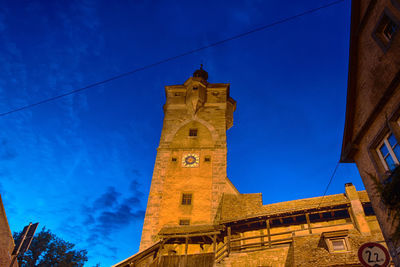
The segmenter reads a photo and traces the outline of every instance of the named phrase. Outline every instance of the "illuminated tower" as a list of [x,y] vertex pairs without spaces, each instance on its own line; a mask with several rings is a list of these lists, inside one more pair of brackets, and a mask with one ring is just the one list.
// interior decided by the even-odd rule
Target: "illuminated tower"
[[200,67],[183,85],[174,85],[165,87],[166,98],[164,122],[154,168],[140,245],[140,251],[144,250],[157,240],[157,234],[163,226],[209,224],[213,223],[220,200],[223,193],[239,194],[227,177],[227,153],[226,132],[233,124],[233,113],[236,107],[236,103],[229,95],[229,83],[208,83],[208,73]]

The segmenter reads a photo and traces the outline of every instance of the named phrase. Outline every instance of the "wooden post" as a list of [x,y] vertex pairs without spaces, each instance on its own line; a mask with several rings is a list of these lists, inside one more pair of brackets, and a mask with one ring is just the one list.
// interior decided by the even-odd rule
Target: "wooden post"
[[216,252],[216,241],[217,237],[215,233],[213,236],[213,249],[214,255]]
[[271,244],[271,240],[270,225],[270,221],[268,218],[266,221],[267,228],[268,240],[268,246],[270,249],[272,245]]
[[309,234],[312,234],[311,226],[310,222],[309,215],[308,213],[305,214],[307,223],[308,224]]
[[188,247],[188,243],[189,239],[188,236],[186,236],[185,241],[185,255],[184,266],[187,266],[187,259]]
[[231,243],[230,245],[231,237],[231,228],[232,227],[228,226],[227,231],[227,256],[229,256],[231,248]]
[[263,237],[264,233],[263,229],[260,230],[261,240],[261,247],[264,246],[264,235]]

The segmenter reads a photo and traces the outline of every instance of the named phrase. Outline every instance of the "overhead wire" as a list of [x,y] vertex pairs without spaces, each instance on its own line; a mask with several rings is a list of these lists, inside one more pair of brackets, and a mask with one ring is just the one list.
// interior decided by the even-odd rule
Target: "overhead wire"
[[203,50],[226,43],[233,40],[241,38],[246,36],[275,26],[295,19],[318,11],[338,4],[345,1],[343,0],[337,0],[321,6],[316,8],[310,9],[301,13],[261,26],[243,33],[235,35],[225,39],[205,45],[201,47],[191,50],[185,52],[177,55],[166,58],[161,60],[135,69],[109,78],[98,82],[93,83],[84,87],[76,89],[51,97],[29,104],[1,113],[0,114],[0,118],[10,114],[24,110],[46,103],[68,96],[74,94],[84,91],[97,86],[105,84],[110,82],[133,74],[156,66]]
[[323,201],[323,199],[324,199],[329,188],[335,175],[340,163],[340,161],[338,161],[331,176],[329,181],[325,189],[324,193],[318,206],[317,205],[317,210],[320,207]]

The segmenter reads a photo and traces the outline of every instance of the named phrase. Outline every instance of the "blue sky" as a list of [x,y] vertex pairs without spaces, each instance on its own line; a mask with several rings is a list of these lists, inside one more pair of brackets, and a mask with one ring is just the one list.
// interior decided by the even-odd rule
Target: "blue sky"
[[[103,266],[109,266],[137,252],[154,162],[163,120],[164,86],[183,83],[202,62],[212,83],[231,83],[231,95],[237,102],[233,128],[228,131],[228,176],[241,193],[262,192],[264,204],[322,195],[339,158],[344,122],[348,61],[350,1],[345,1],[331,7],[242,38],[183,57],[92,89],[23,111],[0,117],[0,190],[12,231],[20,231],[30,220],[51,229],[55,234],[89,252],[89,267],[100,261]],[[298,1],[159,1],[37,1],[3,1],[0,10],[0,113],[93,83],[110,77],[229,37],[328,3],[320,0]],[[341,164],[327,194],[343,193],[345,182],[353,182],[360,191],[363,186],[355,165]]]

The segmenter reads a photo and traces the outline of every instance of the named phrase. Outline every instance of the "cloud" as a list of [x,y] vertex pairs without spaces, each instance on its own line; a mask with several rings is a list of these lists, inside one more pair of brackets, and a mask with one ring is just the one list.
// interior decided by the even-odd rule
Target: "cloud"
[[117,192],[115,188],[113,187],[108,187],[107,192],[101,195],[99,198],[95,200],[94,205],[97,208],[103,209],[107,208],[111,208],[116,205],[121,194]]
[[86,214],[84,224],[87,225],[90,233],[86,240],[90,246],[97,245],[101,245],[106,247],[111,251],[116,251],[117,248],[109,247],[107,240],[110,240],[111,234],[130,224],[135,221],[141,220],[144,218],[145,212],[142,208],[140,199],[143,195],[143,193],[139,191],[139,183],[135,180],[131,180],[129,187],[129,193],[125,196],[113,186],[108,187],[106,191],[97,198],[89,205],[83,205],[82,210]]
[[11,160],[12,160],[16,158],[17,154],[14,149],[13,149],[8,146],[8,142],[7,139],[3,138],[0,145],[0,160],[6,160],[4,161]]

